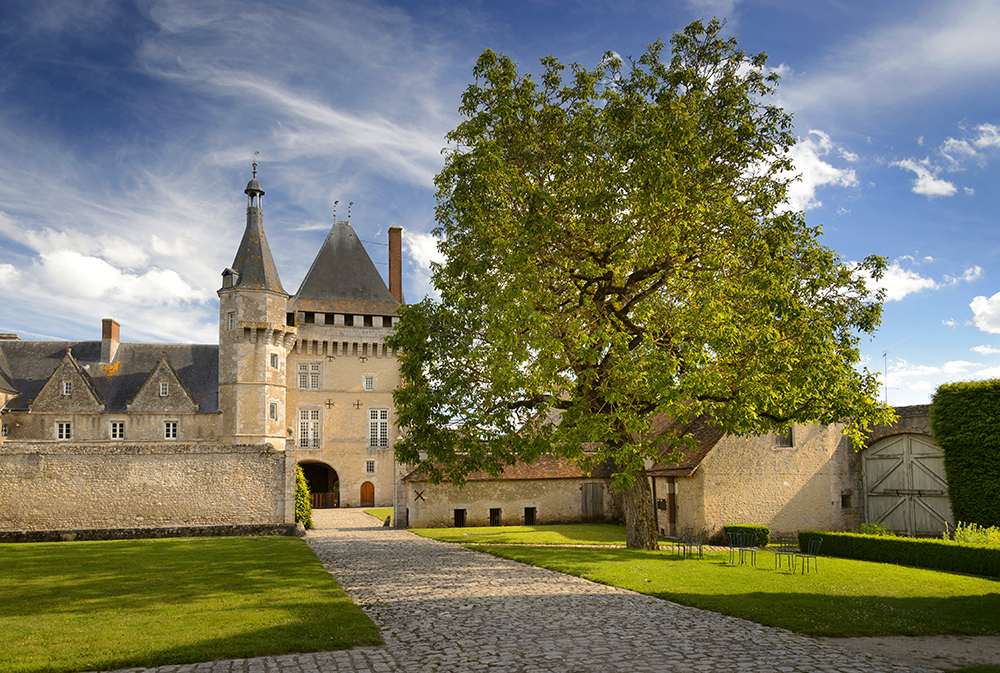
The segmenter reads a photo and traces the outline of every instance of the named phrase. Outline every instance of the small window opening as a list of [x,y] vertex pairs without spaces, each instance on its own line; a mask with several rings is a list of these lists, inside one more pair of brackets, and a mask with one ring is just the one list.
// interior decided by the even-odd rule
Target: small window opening
[[367,460],[366,463],[366,474],[375,474],[375,460]]
[[375,377],[371,375],[365,375],[364,378],[364,391],[375,391]]
[[178,423],[175,421],[166,421],[164,424],[164,439],[177,439],[178,435]]
[[324,320],[325,324],[330,325],[335,324],[335,315],[337,314],[331,313],[324,313]]
[[277,403],[269,403],[269,416],[270,420],[277,420],[278,416],[278,407]]
[[497,527],[502,526],[502,508],[490,508],[490,527]]
[[524,507],[524,525],[528,526],[532,526],[536,525],[536,507]]
[[287,312],[286,315],[286,326],[295,326],[295,312]]
[[57,422],[57,438],[60,440],[67,440],[72,439],[72,431],[71,422]]
[[367,315],[363,317],[365,327],[372,327],[373,325],[373,316]]
[[466,509],[453,509],[454,519],[454,527],[459,528],[466,526]]
[[72,381],[62,381],[62,395],[67,396],[72,394]]
[[116,439],[118,440],[125,439],[125,422],[111,422],[111,439]]
[[849,491],[841,494],[841,505],[842,509],[850,509],[853,507],[852,500],[852,493]]
[[5,437],[7,437],[9,432],[9,427],[7,424],[3,424],[0,428],[0,436]]
[[228,330],[234,330],[236,327],[236,316],[235,312],[228,312]]
[[353,314],[351,315],[345,315],[344,318],[344,325],[347,326],[354,326],[354,318]]
[[279,365],[278,360],[278,355],[273,352],[270,356],[270,367],[273,369],[278,369]]
[[790,448],[794,446],[793,441],[793,430],[790,425],[784,432],[775,432],[774,437],[774,447]]
[[315,312],[303,312],[303,322],[307,324],[315,324]]
[[164,381],[159,383],[159,397],[167,397],[169,394],[169,382]]
[[390,316],[383,316],[382,319],[382,326],[385,328],[391,328],[392,326],[392,317]]

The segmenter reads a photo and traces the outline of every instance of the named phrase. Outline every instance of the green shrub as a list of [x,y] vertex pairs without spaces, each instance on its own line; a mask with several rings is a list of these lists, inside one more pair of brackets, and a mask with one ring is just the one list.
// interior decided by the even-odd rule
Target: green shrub
[[935,439],[944,451],[945,470],[948,476],[948,492],[955,519],[988,527],[1000,525],[1000,420],[1000,380],[995,380],[943,384],[934,394],[930,411],[931,423]]
[[855,527],[851,532],[863,535],[879,536],[886,537],[895,537],[895,533],[882,524],[876,523],[862,523]]
[[752,525],[734,524],[725,526],[724,529],[727,535],[732,532],[741,531],[747,531],[754,535],[754,547],[766,547],[770,539],[770,530],[768,526]]
[[[973,523],[965,523],[959,522],[951,538],[955,541],[966,544],[970,544],[994,547],[1000,547],[1000,529],[993,527],[985,528]],[[947,533],[943,533],[943,539],[949,539]]]
[[899,537],[889,537],[851,533],[812,531],[801,531],[799,535],[800,549],[811,538],[820,536],[823,540],[821,551],[822,555],[963,573],[996,577],[1000,575],[1000,548],[988,547],[938,539]]
[[295,521],[302,524],[307,529],[311,529],[314,527],[311,516],[311,508],[309,488],[301,466],[297,466],[295,498]]

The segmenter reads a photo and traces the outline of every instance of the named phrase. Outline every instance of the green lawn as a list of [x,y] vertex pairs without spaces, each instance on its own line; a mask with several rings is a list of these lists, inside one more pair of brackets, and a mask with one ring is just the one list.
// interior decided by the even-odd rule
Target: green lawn
[[445,528],[410,529],[413,533],[426,537],[448,542],[468,544],[491,543],[539,545],[604,545],[625,544],[625,527],[611,524],[566,524],[564,525]]
[[383,522],[385,521],[386,517],[393,514],[393,510],[390,506],[389,508],[376,508],[364,509],[365,513],[370,515],[378,519]]
[[349,599],[300,538],[258,537],[254,538],[206,538],[23,544],[0,544],[0,661],[5,672],[57,672],[157,666],[286,653],[341,649],[382,642],[376,627]]
[[494,546],[475,548],[480,551],[681,603],[805,634],[835,637],[893,635],[1000,635],[1000,584],[998,580],[869,562],[823,557],[819,558],[819,571],[805,575],[775,570],[772,553],[758,552],[758,568],[729,565],[727,552],[707,552],[702,560],[680,560],[669,552],[649,552],[641,550]]

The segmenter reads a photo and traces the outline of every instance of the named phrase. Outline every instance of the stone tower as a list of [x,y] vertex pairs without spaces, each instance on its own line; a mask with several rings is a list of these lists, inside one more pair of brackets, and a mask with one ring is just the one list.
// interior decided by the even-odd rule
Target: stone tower
[[262,199],[264,191],[256,176],[257,166],[254,162],[253,178],[246,187],[248,202],[245,232],[231,268],[224,269],[222,287],[218,292],[220,299],[219,335],[219,408],[221,412],[220,441],[238,444],[271,444],[278,449],[284,449],[286,437],[286,396],[287,356],[296,339],[295,322],[288,317],[288,295],[282,286],[264,233]]

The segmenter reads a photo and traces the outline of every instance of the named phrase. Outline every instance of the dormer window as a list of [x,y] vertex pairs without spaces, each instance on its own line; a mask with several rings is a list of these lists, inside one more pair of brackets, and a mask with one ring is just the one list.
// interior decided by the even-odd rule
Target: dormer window
[[228,268],[222,272],[223,282],[223,289],[233,288],[238,285],[239,273],[232,269]]
[[169,382],[163,381],[159,383],[159,397],[167,397],[169,394]]
[[72,381],[62,381],[62,395],[67,396],[72,395]]

